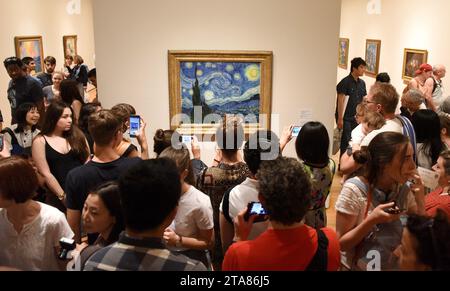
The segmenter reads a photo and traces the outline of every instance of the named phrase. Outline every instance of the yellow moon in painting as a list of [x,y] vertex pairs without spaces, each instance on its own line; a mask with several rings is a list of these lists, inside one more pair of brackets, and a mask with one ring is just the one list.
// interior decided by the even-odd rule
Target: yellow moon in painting
[[249,81],[258,81],[260,78],[260,70],[258,65],[250,65],[245,69],[245,73],[246,77]]

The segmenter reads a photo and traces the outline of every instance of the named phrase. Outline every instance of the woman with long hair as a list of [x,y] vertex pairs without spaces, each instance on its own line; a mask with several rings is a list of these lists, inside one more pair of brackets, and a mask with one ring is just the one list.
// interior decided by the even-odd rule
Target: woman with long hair
[[73,112],[74,112],[74,124],[78,124],[79,117],[81,109],[84,103],[83,98],[80,94],[77,85],[76,81],[68,79],[62,81],[60,87],[60,91],[61,101],[65,103],[71,107]]
[[336,229],[340,243],[342,253],[342,264],[344,268],[356,270],[368,270],[369,266],[367,260],[373,256],[375,251],[380,259],[377,270],[393,270],[398,269],[397,261],[393,259],[392,252],[400,243],[403,228],[400,218],[404,213],[425,215],[424,200],[424,189],[423,184],[417,172],[415,163],[413,158],[414,152],[408,138],[399,133],[389,132],[384,132],[377,135],[368,146],[354,153],[355,161],[366,166],[364,175],[353,178],[346,181],[336,203]]
[[437,113],[431,110],[419,110],[413,114],[411,120],[416,134],[417,146],[417,154],[418,166],[431,170],[432,166],[436,163],[440,153],[445,149],[445,145],[442,141],[441,136],[441,130],[440,119]]
[[125,227],[120,198],[120,194],[118,186],[116,182],[107,182],[91,192],[88,196],[84,204],[82,213],[83,229],[89,234],[99,234],[96,240],[92,245],[88,245],[85,243],[77,246],[77,250],[80,256],[80,262],[81,270],[83,270],[86,262],[93,253],[100,249],[118,241],[120,234],[124,231]]
[[88,159],[90,154],[88,144],[84,135],[73,123],[73,115],[71,107],[63,102],[55,101],[49,105],[43,124],[41,133],[33,140],[32,155],[39,172],[45,177],[46,184],[49,189],[54,195],[49,195],[50,200],[49,203],[65,211],[65,208],[62,203],[65,197],[64,187],[67,174],[73,169],[84,164]]

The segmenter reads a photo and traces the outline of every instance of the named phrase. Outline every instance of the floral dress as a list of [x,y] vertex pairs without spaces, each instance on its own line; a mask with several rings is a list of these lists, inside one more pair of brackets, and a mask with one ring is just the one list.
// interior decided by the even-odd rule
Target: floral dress
[[327,226],[327,219],[326,214],[325,203],[330,192],[331,187],[336,168],[335,162],[330,158],[328,165],[322,168],[317,168],[303,163],[303,167],[307,175],[310,177],[312,186],[311,193],[312,198],[311,201],[311,208],[307,213],[305,217],[305,223],[313,228],[320,229]]

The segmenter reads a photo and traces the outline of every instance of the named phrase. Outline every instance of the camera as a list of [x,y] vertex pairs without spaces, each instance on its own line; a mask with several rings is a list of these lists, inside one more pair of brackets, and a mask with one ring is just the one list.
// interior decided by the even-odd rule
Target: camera
[[59,241],[61,249],[60,251],[59,258],[61,260],[67,260],[72,258],[68,257],[69,252],[70,252],[76,248],[76,244],[75,240],[67,238],[63,238]]
[[136,136],[140,129],[140,123],[141,121],[140,116],[136,115],[132,115],[131,117],[130,115],[130,137],[136,137]]
[[267,211],[265,210],[260,202],[251,202],[248,204],[247,211],[244,216],[244,218],[247,222],[249,220],[251,216],[256,215],[256,217],[254,221],[255,223],[258,222],[266,221],[268,219],[267,215],[268,215]]

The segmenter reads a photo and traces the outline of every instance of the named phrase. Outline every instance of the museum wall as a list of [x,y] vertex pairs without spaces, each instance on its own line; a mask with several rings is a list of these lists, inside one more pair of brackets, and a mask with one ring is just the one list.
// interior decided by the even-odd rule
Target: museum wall
[[[170,125],[169,115],[168,50],[253,50],[274,51],[273,72],[273,95],[272,112],[279,115],[279,121],[273,118],[272,129],[279,133],[281,126],[299,122],[301,109],[312,109],[313,119],[321,121],[331,130],[333,123],[336,71],[326,68],[335,68],[337,63],[336,55],[340,20],[340,1],[318,0],[285,0],[281,1],[269,0],[232,0],[228,1],[206,0],[139,0],[121,1],[95,0],[93,6],[99,89],[99,97],[106,107],[124,101],[133,104],[148,124],[147,134],[150,143],[156,129],[161,128],[167,129]],[[295,155],[294,145],[292,142],[286,150],[289,155]],[[204,151],[203,160],[212,162],[212,157]]]
[[[365,57],[365,49],[366,39],[381,39],[380,72],[389,72],[392,82],[399,92],[405,87],[402,78],[404,48],[428,50],[428,63],[432,65],[443,64],[450,68],[450,36],[448,29],[450,22],[448,15],[450,8],[450,0],[431,0],[427,1],[413,0],[381,0],[377,1],[355,0],[342,0],[341,25],[340,37],[350,39],[349,61],[348,70],[338,69],[338,81],[349,74],[351,58],[358,56]],[[375,82],[374,78],[364,76],[368,88]],[[369,2],[376,3],[381,3],[381,12],[377,14],[377,6],[367,6]],[[446,77],[443,85],[448,89],[450,85],[450,78]]]
[[[63,35],[78,35],[78,54],[82,56],[89,68],[95,67],[95,53],[93,23],[92,0],[0,0],[0,53],[2,64],[2,68],[0,71],[0,90],[2,98],[0,98],[0,108],[3,114],[5,121],[4,125],[9,125],[11,116],[9,103],[6,97],[6,93],[8,85],[10,79],[3,66],[3,60],[8,57],[15,56],[14,36],[42,36],[44,56],[50,55],[55,57],[57,61],[57,69],[60,70],[64,65]],[[78,14],[78,5],[68,5],[80,3],[80,9]]]

